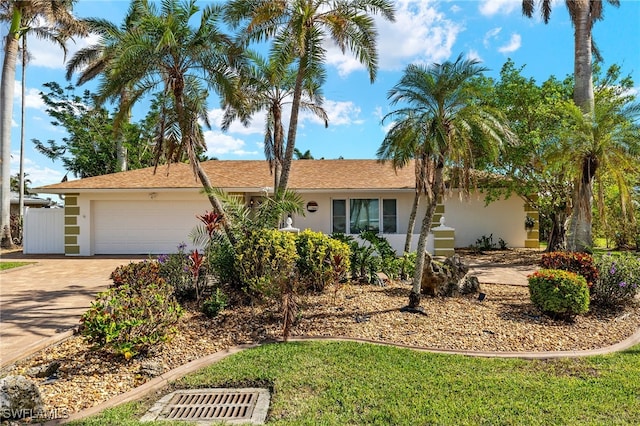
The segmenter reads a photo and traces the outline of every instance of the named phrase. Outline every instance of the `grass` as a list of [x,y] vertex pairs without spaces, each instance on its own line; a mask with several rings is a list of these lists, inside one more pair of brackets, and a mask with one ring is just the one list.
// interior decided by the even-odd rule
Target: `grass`
[[23,266],[33,263],[34,262],[0,262],[0,271],[6,270]]
[[[342,425],[346,424],[397,425],[588,425],[611,425],[640,424],[640,346],[612,355],[581,358],[547,360],[491,359],[426,353],[393,347],[347,342],[297,342],[282,344],[270,344],[242,352],[190,375],[173,384],[172,388],[229,387],[267,386],[273,394],[267,424],[290,425]],[[74,424],[93,425],[111,424],[138,425],[137,420],[155,401],[140,401],[105,410],[100,415]]]

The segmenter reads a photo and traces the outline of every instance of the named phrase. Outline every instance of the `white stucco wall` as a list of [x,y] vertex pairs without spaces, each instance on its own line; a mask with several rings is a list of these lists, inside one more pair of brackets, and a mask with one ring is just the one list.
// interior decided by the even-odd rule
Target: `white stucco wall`
[[460,199],[457,192],[444,200],[445,210],[444,216],[446,221],[446,225],[455,228],[455,247],[467,247],[475,244],[477,240],[483,236],[488,236],[492,234],[492,240],[497,245],[500,238],[504,240],[509,248],[523,247],[526,236],[524,225],[526,215],[524,209],[525,202],[519,197],[514,195],[506,199],[502,199],[485,206],[484,194],[472,194],[468,200]]

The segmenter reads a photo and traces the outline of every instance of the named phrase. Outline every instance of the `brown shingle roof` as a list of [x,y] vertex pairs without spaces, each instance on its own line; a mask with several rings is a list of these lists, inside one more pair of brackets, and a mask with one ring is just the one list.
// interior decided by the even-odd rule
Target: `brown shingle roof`
[[[414,189],[414,168],[412,164],[395,172],[389,163],[382,164],[374,160],[294,160],[289,180],[289,188],[300,191],[318,189],[323,190],[346,189]],[[76,191],[99,190],[171,189],[201,188],[201,184],[194,176],[189,164],[172,164],[168,170],[166,166],[159,166],[155,175],[152,168],[141,169],[64,182],[37,188],[38,192],[47,193],[67,193]],[[268,163],[264,160],[226,161],[213,160],[201,163],[213,185],[220,188],[240,191],[273,186],[273,178],[269,171]]]

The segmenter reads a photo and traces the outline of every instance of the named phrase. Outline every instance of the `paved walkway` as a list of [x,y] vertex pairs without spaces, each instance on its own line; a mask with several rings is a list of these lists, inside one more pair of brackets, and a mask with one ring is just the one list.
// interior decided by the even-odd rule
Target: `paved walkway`
[[97,256],[88,258],[78,257],[24,255],[18,252],[1,255],[1,261],[35,262],[27,266],[0,272],[0,367],[9,364],[46,343],[49,338],[77,326],[81,315],[88,308],[98,292],[104,290],[111,282],[109,278],[111,272],[118,266],[144,257],[111,257]]

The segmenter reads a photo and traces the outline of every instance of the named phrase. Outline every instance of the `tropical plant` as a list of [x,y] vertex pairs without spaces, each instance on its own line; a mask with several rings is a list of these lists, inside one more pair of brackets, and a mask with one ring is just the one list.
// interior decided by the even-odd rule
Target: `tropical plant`
[[[206,149],[201,123],[208,127],[206,101],[211,89],[224,98],[229,95],[234,86],[235,68],[238,63],[239,53],[230,37],[220,30],[219,25],[222,10],[219,5],[211,5],[201,10],[194,0],[184,2],[169,0],[162,2],[159,8],[157,4],[143,0],[133,0],[136,11],[135,25],[130,28],[109,49],[108,61],[102,71],[97,99],[99,103],[118,99],[120,103],[119,115],[127,114],[133,105],[147,95],[162,93],[161,99],[169,106],[171,113],[162,115],[156,142],[156,160],[164,150],[169,161],[175,161],[174,152],[185,152],[195,174],[205,189],[211,189],[213,185],[200,163],[198,154]],[[212,191],[206,191],[214,212],[223,215],[223,207]],[[234,239],[225,216],[223,226],[230,240]],[[193,28],[189,21],[195,16],[199,16],[199,26]],[[125,100],[121,97],[123,90],[128,92]]]
[[[238,119],[245,125],[249,124],[250,117],[254,114],[266,110],[265,124],[264,153],[274,177],[274,193],[278,192],[282,166],[284,159],[284,137],[283,108],[286,104],[290,104],[295,84],[296,74],[290,63],[282,64],[278,63],[272,58],[267,60],[255,52],[248,50],[246,54],[248,58],[248,65],[242,69],[238,81],[239,86],[235,98],[226,100],[225,113],[221,128],[226,131],[234,120]],[[324,69],[318,68],[310,71],[303,87],[303,92],[300,102],[301,109],[310,111],[319,117],[328,127],[328,117],[322,106],[323,101],[321,87],[325,79]]]
[[[76,52],[66,65],[66,79],[70,80],[74,72],[79,72],[77,85],[81,85],[97,77],[105,71],[114,57],[117,45],[122,41],[126,33],[137,25],[137,19],[140,13],[140,2],[131,2],[129,9],[120,28],[109,21],[101,18],[91,18],[83,19],[82,22],[87,28],[90,33],[95,34],[99,37],[98,42],[93,45],[83,48]],[[127,100],[130,88],[124,87],[120,94],[119,109],[126,111],[126,114],[119,114],[112,127],[114,137],[116,145],[116,171],[124,171],[128,169],[127,152],[124,142],[125,137],[121,131],[121,122],[124,117],[128,123],[130,116],[130,111]]]
[[418,309],[427,238],[431,225],[437,202],[444,194],[444,171],[446,167],[462,171],[462,176],[459,180],[459,187],[466,193],[470,184],[470,170],[474,165],[474,159],[480,156],[495,158],[503,141],[513,140],[512,134],[499,111],[479,102],[480,96],[472,82],[475,77],[479,77],[486,69],[480,66],[477,60],[464,60],[461,54],[455,61],[425,66],[412,64],[406,68],[399,82],[389,92],[388,97],[392,106],[402,105],[384,117],[383,122],[389,120],[408,121],[409,128],[423,132],[424,136],[418,140],[423,144],[415,151],[422,160],[420,176],[424,176],[427,204],[422,222],[417,249],[418,253],[408,307],[412,310]]
[[[574,76],[575,82],[573,96],[575,104],[585,116],[588,122],[593,122],[595,105],[592,69],[592,57],[601,58],[592,38],[592,29],[596,22],[604,19],[603,8],[604,0],[567,0],[565,1],[574,30]],[[592,219],[591,214],[592,192],[592,180],[598,165],[593,155],[587,154],[579,158],[581,174],[576,178],[573,193],[573,207],[567,237],[567,249],[574,251],[583,251],[592,245]],[[539,8],[544,22],[548,23],[552,8],[552,0],[538,0]],[[536,0],[522,0],[522,13],[528,17],[532,17],[535,9]],[[620,0],[607,0],[608,4],[618,7]]]
[[[631,189],[636,183],[632,176],[640,174],[640,103],[635,102],[636,97],[633,91],[633,82],[630,77],[620,78],[620,67],[614,64],[608,70],[605,76],[596,80],[598,84],[595,90],[595,102],[592,114],[585,114],[576,107],[568,110],[572,115],[574,127],[561,146],[577,162],[574,166],[578,173],[574,186],[573,209],[567,232],[567,248],[587,252],[593,246],[592,231],[593,185],[595,181],[600,180],[603,173],[607,173],[620,189],[621,207],[624,219],[630,226],[635,226],[635,216],[626,212],[632,212],[631,199]],[[604,215],[603,202],[598,201],[600,217]],[[599,77],[599,67],[595,67],[595,75]],[[604,199],[601,192],[597,200]],[[600,192],[603,187],[599,185]]]
[[71,12],[74,0],[34,0],[32,1],[8,1],[0,3],[0,20],[9,22],[8,32],[4,46],[4,56],[2,68],[0,99],[0,140],[2,144],[0,154],[0,247],[9,248],[13,246],[10,231],[10,192],[9,188],[11,143],[11,128],[16,65],[20,39],[30,33],[40,38],[52,41],[59,45],[66,54],[65,41],[77,34],[84,34],[84,28],[73,16]]
[[419,203],[422,195],[426,193],[427,180],[423,174],[425,170],[423,166],[424,159],[420,152],[420,147],[425,145],[426,134],[423,130],[423,124],[414,111],[409,110],[402,113],[403,117],[395,117],[391,127],[385,136],[376,154],[379,161],[384,162],[390,160],[395,170],[405,167],[413,161],[415,176],[415,187],[414,198],[408,222],[405,240],[404,253],[410,252]]
[[93,100],[94,94],[85,90],[81,96],[75,95],[73,86],[61,87],[56,81],[43,84],[50,91],[39,93],[46,107],[46,111],[53,120],[51,124],[64,128],[67,134],[60,142],[50,139],[45,142],[32,138],[35,149],[53,161],[60,160],[64,168],[75,176],[82,178],[112,173],[119,171],[119,161],[117,153],[120,146],[127,150],[129,169],[137,169],[153,165],[153,148],[144,136],[150,131],[139,124],[126,123],[120,124],[119,137],[116,143],[113,136],[114,114],[103,107],[95,106]]
[[231,0],[226,5],[225,21],[234,29],[239,29],[247,44],[252,41],[261,42],[273,39],[270,56],[273,62],[283,64],[295,63],[296,74],[289,125],[280,181],[278,187],[281,191],[287,187],[295,147],[298,119],[304,87],[312,70],[318,70],[324,67],[327,51],[323,44],[330,39],[343,51],[350,50],[367,69],[372,83],[375,79],[378,62],[376,46],[377,34],[373,14],[379,14],[387,20],[394,20],[394,7],[389,0],[348,0],[337,2],[329,0],[290,0],[274,2],[270,0],[258,0],[249,2],[244,0]]

